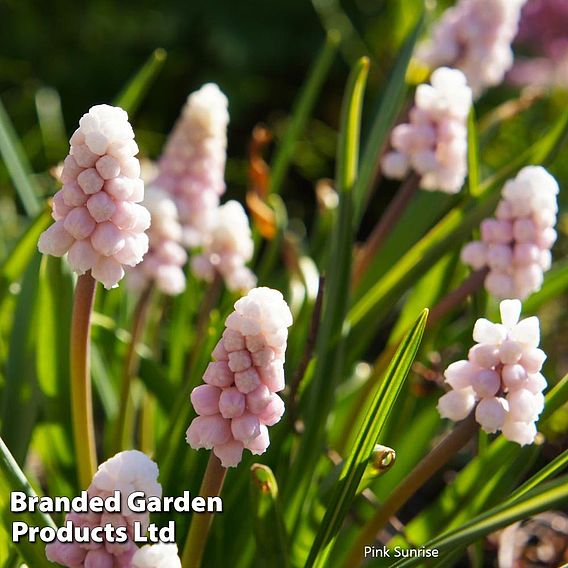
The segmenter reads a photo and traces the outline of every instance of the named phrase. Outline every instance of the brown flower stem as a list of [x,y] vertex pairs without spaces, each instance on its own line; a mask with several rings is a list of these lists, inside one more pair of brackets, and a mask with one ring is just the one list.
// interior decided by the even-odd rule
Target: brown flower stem
[[349,568],[359,565],[362,560],[362,552],[365,546],[373,543],[378,533],[389,521],[426,482],[447,463],[460,449],[464,447],[477,431],[478,427],[473,412],[467,418],[458,425],[426,456],[415,467],[410,473],[394,490],[363,528],[351,549],[344,564],[344,568]]
[[301,360],[292,378],[288,402],[288,421],[293,425],[296,419],[297,405],[297,396],[299,389],[307,368],[312,357],[316,342],[318,330],[320,325],[325,285],[325,277],[320,275],[319,279],[318,290],[314,306],[308,335],[303,355]]
[[146,321],[146,317],[152,294],[153,286],[150,282],[143,290],[137,302],[133,316],[133,323],[130,341],[128,345],[123,368],[120,397],[119,409],[116,428],[115,439],[115,452],[118,452],[126,448],[131,440],[133,411],[131,393],[132,380],[138,371],[140,361],[137,352],[137,345],[141,341]]
[[78,472],[78,480],[80,489],[88,487],[96,470],[97,464],[93,417],[90,365],[90,338],[91,318],[96,290],[96,282],[89,272],[78,277],[76,288],[72,313],[70,351],[70,367],[73,433]]
[[363,275],[368,268],[377,253],[383,246],[388,236],[402,215],[408,203],[419,187],[420,177],[414,173],[407,177],[400,187],[398,191],[385,210],[382,216],[365,243],[355,258],[353,273],[353,286],[357,286],[360,282]]
[[[200,568],[207,541],[208,534],[214,518],[214,513],[193,513],[186,541],[183,549],[182,564],[182,568]],[[211,452],[207,466],[198,495],[205,498],[220,495],[223,485],[227,470],[221,464],[220,460]]]
[[470,295],[476,292],[483,284],[488,273],[488,269],[484,268],[473,273],[457,288],[449,293],[430,310],[430,315],[427,326],[430,327],[466,299]]

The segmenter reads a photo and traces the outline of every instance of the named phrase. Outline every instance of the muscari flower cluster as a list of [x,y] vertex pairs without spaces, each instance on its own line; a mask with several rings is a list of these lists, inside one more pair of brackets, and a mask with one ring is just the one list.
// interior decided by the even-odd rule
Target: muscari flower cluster
[[180,244],[182,230],[178,220],[178,211],[175,203],[166,192],[154,186],[150,186],[147,190],[145,198],[143,203],[150,213],[152,222],[147,234],[149,238],[149,250],[140,264],[128,271],[127,284],[134,289],[141,289],[150,282],[154,282],[158,290],[168,295],[178,295],[185,289],[186,281],[183,266],[187,260],[187,254]]
[[138,549],[133,539],[133,522],[140,522],[143,535],[149,524],[149,513],[133,513],[127,505],[127,496],[136,491],[144,492],[146,497],[161,497],[162,489],[157,481],[158,473],[158,466],[144,454],[136,449],[119,453],[100,465],[87,491],[89,498],[99,496],[104,499],[112,495],[116,490],[120,491],[123,500],[120,513],[100,512],[79,513],[73,512],[67,514],[66,521],[70,521],[74,527],[84,527],[88,529],[109,524],[116,528],[126,527],[129,538],[125,543],[111,542],[98,543],[88,540],[84,542],[63,542],[55,541],[46,545],[46,555],[49,560],[71,568],[131,568],[133,557]]
[[464,262],[476,270],[488,267],[489,271],[485,281],[485,287],[489,293],[499,298],[516,298],[523,299],[532,293],[539,290],[543,282],[544,274],[551,266],[551,248],[557,237],[554,227],[556,223],[558,186],[556,180],[541,166],[529,166],[522,169],[515,178],[507,181],[502,191],[502,198],[497,208],[494,218],[484,220],[481,225],[481,240],[468,243],[462,250],[461,257]]
[[178,556],[177,544],[158,543],[153,545],[146,545],[137,550],[132,559],[132,568],[181,568],[181,562]]
[[283,366],[288,332],[287,328],[292,324],[292,315],[280,292],[262,287],[254,289],[235,303],[235,311],[230,314],[225,322],[226,328],[212,355],[214,361],[209,364],[203,376],[204,384],[195,388],[191,395],[192,404],[198,415],[192,422],[187,431],[187,441],[192,448],[212,449],[224,467],[235,467],[240,463],[244,448],[259,456],[265,452],[269,444],[268,428],[279,421],[284,411],[284,403],[277,393],[285,388],[284,370]]
[[523,46],[524,50],[529,52],[534,57],[517,58],[507,78],[515,84],[548,87],[557,85],[566,88],[568,84],[568,43],[566,33],[568,22],[568,2],[564,0],[531,0],[525,6],[522,12],[519,30],[515,42]]
[[93,278],[103,283],[106,288],[115,287],[124,275],[124,266],[134,266],[141,261],[148,248],[148,238],[144,231],[150,226],[150,214],[140,203],[144,197],[144,185],[140,177],[140,164],[136,156],[138,149],[126,112],[120,108],[107,105],[97,105],[81,118],[79,127],[70,138],[70,153],[65,160],[61,176],[63,187],[53,198],[52,215],[56,222],[41,234],[38,245],[40,252],[55,256],[62,256],[68,253],[69,264],[76,273],[82,274],[90,270]]
[[445,371],[445,381],[452,389],[439,399],[438,409],[442,417],[457,421],[464,419],[475,408],[475,419],[487,433],[494,433],[500,430],[506,438],[521,445],[533,444],[537,431],[535,422],[545,406],[542,392],[548,384],[540,371],[547,355],[538,347],[540,340],[539,319],[533,316],[519,321],[522,303],[518,300],[503,300],[500,304],[502,324],[495,324],[483,318],[476,321],[472,338],[478,343],[469,350],[468,359],[452,363]]
[[447,10],[434,28],[431,39],[418,48],[417,58],[432,69],[442,66],[448,66],[460,69],[467,76],[467,81],[476,96],[488,88],[499,84],[513,64],[513,55],[511,44],[517,32],[521,9],[527,0],[460,0],[457,5]]
[[217,209],[216,216],[210,229],[204,237],[201,254],[192,257],[191,262],[192,271],[198,277],[208,281],[212,281],[216,272],[220,274],[229,290],[246,292],[256,285],[256,277],[245,264],[253,258],[254,246],[248,218],[242,206],[237,201],[229,201]]
[[420,188],[428,190],[438,190],[450,193],[457,193],[462,186],[467,172],[467,118],[472,104],[472,95],[462,72],[453,69],[439,68],[431,75],[431,84],[422,84],[417,87],[415,97],[415,106],[410,110],[409,123],[400,124],[393,129],[390,140],[393,150],[385,154],[382,159],[382,171],[387,177],[402,179],[413,169],[420,177]]
[[215,84],[207,84],[189,96],[158,163],[159,173],[153,184],[167,191],[175,200],[179,210],[180,219],[183,229],[182,243],[188,247],[198,247],[214,221],[220,197],[225,192],[224,171],[226,158],[227,130],[229,119],[227,98]]

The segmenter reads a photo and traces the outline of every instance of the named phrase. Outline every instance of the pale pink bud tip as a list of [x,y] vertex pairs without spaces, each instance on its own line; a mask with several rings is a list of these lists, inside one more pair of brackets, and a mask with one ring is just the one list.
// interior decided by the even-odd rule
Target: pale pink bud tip
[[181,562],[178,555],[177,545],[174,543],[161,543],[152,545],[145,545],[136,551],[132,559],[132,568],[181,568]]
[[120,513],[90,511],[86,513],[72,512],[66,515],[65,523],[73,528],[80,527],[92,529],[109,525],[115,528],[122,527],[128,536],[128,541],[121,543],[105,540],[105,531],[100,532],[104,542],[94,542],[89,540],[70,543],[54,542],[46,545],[46,555],[49,560],[71,568],[129,568],[133,566],[132,559],[138,549],[132,539],[136,522],[140,524],[140,528],[143,534],[149,525],[149,512],[133,512],[128,505],[127,498],[131,493],[140,492],[147,498],[160,498],[163,490],[158,482],[158,466],[142,452],[134,450],[119,453],[100,465],[87,490],[89,498],[98,497],[103,499],[113,495],[116,490],[121,494]]
[[[119,108],[106,105],[93,106],[80,120],[80,126],[70,139],[70,154],[65,160],[61,178],[65,185],[53,200],[53,217],[58,221],[41,235],[38,245],[39,250],[45,254],[60,256],[69,251],[68,261],[74,271],[80,275],[91,269],[94,278],[101,281],[107,289],[115,287],[124,274],[123,265],[132,266],[140,261],[147,248],[144,244],[144,231],[149,227],[149,214],[142,206],[136,206],[136,222],[126,225],[116,221],[121,218],[119,214],[132,205],[128,200],[134,201],[133,188],[138,187],[138,193],[143,194],[143,184],[139,177],[139,164],[135,156],[138,150],[126,112]],[[138,242],[134,251],[131,242]]]
[[449,391],[439,399],[437,407],[440,414],[443,418],[448,418],[454,421],[460,421],[467,417],[474,407],[475,401],[475,397],[472,388],[465,388],[467,389],[453,390]]

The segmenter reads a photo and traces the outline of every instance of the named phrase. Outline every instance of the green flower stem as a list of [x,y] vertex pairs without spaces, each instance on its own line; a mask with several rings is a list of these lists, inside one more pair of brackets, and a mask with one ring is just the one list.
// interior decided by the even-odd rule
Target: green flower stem
[[[182,564],[182,568],[200,568],[207,541],[208,534],[214,518],[214,513],[193,513],[186,541],[183,549]],[[202,482],[199,492],[199,496],[206,497],[219,496],[221,492],[227,471],[221,464],[220,460],[211,452],[207,467]]]
[[80,276],[77,281],[72,316],[70,350],[71,389],[73,432],[78,472],[78,479],[80,488],[86,488],[90,483],[97,466],[95,439],[93,421],[93,416],[90,369],[90,324],[96,289],[96,282],[89,272]]
[[459,424],[426,456],[416,466],[410,473],[394,490],[363,528],[350,551],[344,564],[345,568],[359,565],[362,559],[362,552],[365,546],[373,543],[378,533],[388,522],[427,481],[438,471],[471,439],[478,429],[473,412],[466,419]]
[[382,216],[358,254],[355,261],[353,271],[353,284],[356,287],[378,252],[384,244],[388,236],[402,215],[409,202],[412,198],[418,189],[420,181],[420,177],[413,173],[402,183],[398,191],[385,210]]
[[133,408],[132,407],[131,388],[133,379],[138,370],[140,360],[137,351],[137,346],[142,338],[146,320],[146,316],[154,288],[152,284],[148,284],[144,289],[141,294],[136,305],[133,316],[133,324],[130,341],[128,345],[127,351],[124,363],[121,387],[119,410],[117,420],[115,439],[115,453],[127,448],[132,441],[132,428],[133,424],[132,415]]

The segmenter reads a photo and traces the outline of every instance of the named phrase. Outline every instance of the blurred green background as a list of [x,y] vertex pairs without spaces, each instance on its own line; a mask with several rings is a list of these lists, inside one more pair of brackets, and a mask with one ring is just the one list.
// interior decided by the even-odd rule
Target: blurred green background
[[[176,0],[166,2],[97,0],[83,3],[60,0],[51,2],[1,0],[0,10],[3,32],[0,38],[0,95],[35,171],[39,173],[64,157],[68,149],[55,139],[46,149],[38,122],[37,107],[46,86],[58,93],[67,136],[74,130],[81,115],[92,105],[111,101],[157,47],[168,51],[165,64],[133,120],[143,155],[156,157],[188,94],[208,81],[217,82],[230,98],[230,114],[228,182],[232,190],[241,191],[246,183],[245,162],[252,128],[260,121],[268,124],[278,139],[298,91],[325,38],[326,29],[338,28],[344,40],[304,138],[297,146],[290,186],[299,197],[311,191],[314,179],[333,176],[334,138],[348,65],[365,52],[381,63],[373,66],[370,89],[371,96],[379,95],[381,82],[388,72],[401,42],[417,18],[422,0],[349,0],[340,4],[337,0],[256,0],[192,2]],[[7,195],[13,193],[4,168],[0,173],[0,194]]]

